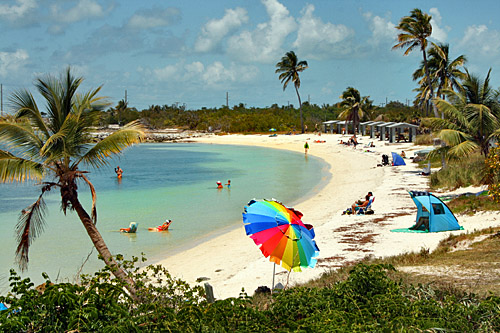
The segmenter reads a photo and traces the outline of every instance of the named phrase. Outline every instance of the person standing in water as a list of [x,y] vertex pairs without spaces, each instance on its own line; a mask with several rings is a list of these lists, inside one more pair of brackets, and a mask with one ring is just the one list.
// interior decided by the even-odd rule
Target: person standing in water
[[308,153],[309,147],[307,140],[304,145],[305,153],[306,155]]
[[217,181],[217,187],[218,189],[222,189],[223,187],[222,183],[219,181]]
[[120,179],[122,178],[123,171],[118,165],[114,170],[117,175],[117,178]]
[[225,184],[229,189],[231,186],[231,181],[229,180],[228,179],[227,184]]

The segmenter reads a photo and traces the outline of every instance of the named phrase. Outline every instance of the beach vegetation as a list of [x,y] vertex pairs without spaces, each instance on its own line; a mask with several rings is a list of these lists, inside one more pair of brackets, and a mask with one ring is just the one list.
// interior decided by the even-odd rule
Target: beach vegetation
[[426,283],[412,284],[405,283],[391,264],[368,264],[360,263],[348,268],[345,277],[324,287],[298,286],[270,295],[260,296],[260,305],[255,304],[252,297],[243,292],[239,296],[209,303],[205,300],[202,288],[191,287],[179,280],[175,280],[159,267],[150,266],[149,273],[134,277],[151,294],[138,303],[130,301],[117,281],[109,279],[111,274],[105,270],[98,272],[78,285],[67,283],[52,283],[48,277],[42,288],[35,288],[29,279],[22,279],[12,270],[10,279],[11,291],[5,296],[0,296],[0,301],[8,305],[10,309],[0,312],[0,327],[6,331],[76,331],[80,332],[91,331],[141,332],[172,331],[192,332],[209,331],[247,331],[258,332],[281,331],[368,331],[379,330],[390,331],[413,330],[498,331],[500,327],[500,317],[498,312],[500,298],[493,295],[482,297],[468,293],[461,293],[453,288],[437,289]]
[[[461,55],[451,61],[449,58],[449,44],[442,44],[434,45],[429,49],[429,57],[428,62],[429,74],[431,78],[431,83],[436,90],[436,96],[446,99],[445,90],[453,90],[457,91],[463,88],[460,81],[466,78],[466,73],[460,69],[467,61],[465,56]],[[413,74],[413,80],[419,80],[419,84],[425,88],[421,91],[421,96],[425,96],[429,95],[425,71],[425,64],[422,62],[420,66]]]
[[[430,179],[430,188],[434,190],[441,189],[445,189],[452,190],[460,187],[477,186],[484,185],[485,181],[485,170],[484,157],[478,152],[470,155],[467,159],[457,160],[453,160],[448,163],[445,168],[440,169],[438,172],[432,172]],[[436,164],[436,161],[440,158],[439,155],[434,154],[427,157]]]
[[[425,13],[416,7],[410,13],[410,15],[402,18],[396,28],[401,31],[398,35],[398,43],[392,47],[395,49],[405,49],[404,56],[410,54],[413,50],[418,48],[422,51],[425,76],[429,99],[431,103],[434,98],[434,93],[428,63],[426,50],[428,45],[428,39],[432,33],[432,27],[431,22],[432,16]],[[436,118],[439,116],[438,111],[433,103],[433,110]]]
[[500,147],[497,143],[496,147],[492,148],[489,153],[485,161],[486,174],[485,178],[487,185],[488,183],[489,194],[493,201],[498,204],[500,203]]
[[[43,232],[45,224],[45,195],[54,190],[59,191],[61,198],[61,208],[63,212],[74,211],[78,216],[94,246],[117,278],[125,282],[131,293],[135,293],[134,282],[128,275],[114,260],[97,227],[96,193],[94,187],[87,177],[88,172],[82,166],[97,168],[107,164],[109,157],[120,153],[128,146],[140,142],[143,134],[142,127],[138,122],[130,123],[96,144],[91,144],[92,138],[91,132],[98,123],[101,112],[108,104],[104,98],[99,96],[100,87],[82,93],[78,92],[84,78],[73,76],[69,67],[59,78],[49,74],[36,80],[35,86],[46,103],[46,116],[42,116],[42,111],[38,106],[36,100],[29,90],[19,90],[11,95],[10,102],[15,112],[13,117],[0,120],[0,137],[3,148],[0,152],[0,182],[25,182],[31,179],[40,182],[38,186],[41,193],[35,202],[21,212],[16,228],[18,246],[16,252],[16,258],[22,270],[28,266],[30,245]],[[89,187],[92,197],[92,204],[90,215],[83,206],[78,196],[78,186],[81,184]]]
[[437,107],[446,117],[446,119],[430,118],[426,120],[432,128],[439,131],[437,135],[445,144],[434,153],[444,153],[447,159],[457,159],[469,156],[475,152],[480,152],[484,157],[487,156],[492,143],[500,137],[500,104],[498,100],[499,93],[492,88],[489,83],[491,69],[484,80],[470,73],[466,69],[466,79],[462,81],[463,88],[458,92],[447,90],[448,101],[438,98],[434,101]]
[[281,61],[276,64],[276,68],[275,73],[279,73],[279,79],[283,85],[283,91],[285,90],[289,82],[293,82],[298,99],[299,105],[300,119],[301,129],[301,133],[305,132],[304,122],[302,110],[302,104],[299,92],[300,85],[301,83],[299,73],[303,71],[308,68],[308,64],[306,60],[299,61],[294,51],[288,51],[281,59]]
[[[347,121],[352,121],[353,125],[353,128],[357,128],[357,125],[364,115],[366,111],[372,108],[372,101],[370,101],[368,96],[361,97],[360,92],[356,89],[352,87],[348,87],[342,94],[340,97],[342,100],[339,105],[345,110],[339,115],[339,119],[346,120],[346,129],[348,128]],[[354,137],[356,137],[356,132],[357,131],[353,130]]]

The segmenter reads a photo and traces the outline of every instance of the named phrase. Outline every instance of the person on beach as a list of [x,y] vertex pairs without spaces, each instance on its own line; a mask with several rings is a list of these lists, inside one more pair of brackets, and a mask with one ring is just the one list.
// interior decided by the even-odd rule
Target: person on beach
[[217,181],[217,187],[218,189],[222,189],[223,187],[222,183],[219,181]]
[[231,181],[229,180],[228,179],[227,184],[225,184],[229,189],[231,186]]
[[400,155],[402,158],[406,158],[406,155],[404,150],[403,150]]
[[120,179],[122,178],[123,171],[118,165],[114,170],[117,175],[117,178]]
[[[367,207],[370,201],[370,195],[366,195],[364,201],[360,203],[359,201],[355,202],[351,207],[353,215],[356,211],[356,207],[358,209],[362,208]],[[369,193],[371,193],[370,191]]]
[[168,230],[169,227],[172,222],[173,221],[168,219],[160,226],[158,226],[158,230],[160,231],[164,231]]
[[304,145],[305,153],[306,155],[308,153],[309,147],[307,140]]

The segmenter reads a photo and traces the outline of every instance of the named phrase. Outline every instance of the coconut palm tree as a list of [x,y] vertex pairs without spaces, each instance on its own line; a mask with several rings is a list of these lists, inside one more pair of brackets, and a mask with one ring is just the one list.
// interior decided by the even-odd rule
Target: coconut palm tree
[[276,69],[275,73],[280,73],[279,78],[283,86],[284,91],[291,80],[294,84],[296,92],[298,97],[300,114],[301,128],[302,133],[304,133],[304,124],[302,110],[302,105],[301,100],[298,89],[300,88],[300,80],[299,73],[303,71],[309,67],[307,61],[298,61],[297,57],[294,51],[289,51],[282,57],[281,61],[276,64]]
[[499,93],[491,88],[489,84],[491,68],[484,80],[470,74],[466,68],[466,78],[462,82],[462,89],[457,92],[450,90],[446,90],[448,101],[441,98],[436,98],[435,103],[438,109],[447,116],[447,119],[442,119],[434,118],[429,120],[432,127],[440,130],[438,136],[448,145],[441,149],[445,152],[448,158],[456,158],[465,157],[476,151],[480,151],[485,156],[489,153],[491,139],[500,138],[500,105],[498,101]]
[[[420,48],[423,55],[423,60],[427,84],[430,90],[430,95],[431,101],[434,97],[434,93],[429,72],[426,50],[428,42],[427,38],[432,34],[432,26],[430,22],[432,17],[416,8],[410,12],[410,16],[406,16],[402,18],[399,24],[396,28],[403,32],[398,35],[398,43],[392,47],[395,49],[406,49],[404,53],[405,57],[407,55],[416,48]],[[434,104],[433,109],[436,118],[438,114]]]
[[339,118],[346,121],[346,129],[348,128],[347,121],[353,121],[353,134],[356,138],[356,131],[357,125],[359,121],[363,116],[365,107],[371,105],[371,101],[368,100],[369,96],[361,97],[360,92],[356,89],[352,87],[348,87],[342,94],[340,97],[342,100],[339,105],[345,109],[339,114]]
[[[125,148],[140,141],[143,135],[142,128],[138,123],[131,123],[96,144],[92,144],[91,128],[98,120],[101,111],[107,104],[104,98],[98,96],[101,87],[81,94],[76,92],[84,79],[72,75],[69,67],[64,74],[59,78],[50,75],[36,79],[35,86],[46,102],[47,118],[43,118],[33,95],[27,90],[20,90],[12,94],[10,101],[16,113],[12,119],[4,119],[0,121],[0,139],[3,145],[0,151],[0,182],[23,182],[31,179],[41,181],[41,194],[34,203],[22,211],[16,229],[18,236],[18,246],[16,252],[16,258],[22,270],[27,269],[29,248],[32,242],[43,231],[45,206],[43,197],[46,192],[56,189],[60,191],[62,211],[66,214],[68,209],[76,212],[94,246],[117,278],[123,282],[135,298],[135,289],[134,282],[115,261],[97,228],[96,199],[95,189],[87,177],[88,171],[79,168],[84,165],[96,168],[107,164],[107,158],[120,152]],[[78,186],[80,182],[89,186],[92,196],[92,207],[90,216],[78,199]]]
[[[433,45],[429,50],[428,66],[432,84],[436,87],[436,96],[445,99],[444,90],[457,90],[461,89],[460,80],[466,79],[466,74],[458,68],[464,66],[467,60],[465,56],[461,55],[453,60],[449,60],[449,44],[440,44],[436,45]],[[421,79],[419,83],[420,85],[424,84],[426,80],[424,63],[422,62],[420,66],[413,74],[413,79],[416,80]]]

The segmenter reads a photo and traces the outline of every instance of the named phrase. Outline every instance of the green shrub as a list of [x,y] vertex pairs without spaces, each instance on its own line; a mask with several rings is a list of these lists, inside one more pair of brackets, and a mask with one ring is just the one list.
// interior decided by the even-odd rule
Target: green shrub
[[10,306],[9,310],[0,312],[0,330],[7,332],[62,332],[66,331],[85,332],[228,332],[272,332],[307,331],[314,332],[337,331],[493,331],[500,331],[500,298],[495,296],[480,300],[470,296],[458,297],[452,294],[437,293],[428,286],[408,286],[388,278],[388,272],[395,270],[391,265],[373,265],[357,264],[350,272],[347,278],[328,287],[318,288],[299,287],[283,291],[273,296],[269,308],[260,310],[253,305],[252,298],[243,293],[239,297],[207,303],[200,287],[190,287],[184,282],[174,279],[161,267],[151,266],[141,271],[133,268],[137,259],[130,262],[121,261],[129,270],[142,291],[140,302],[135,302],[127,296],[126,290],[114,280],[106,269],[84,278],[79,285],[66,283],[52,284],[48,278],[43,291],[36,290],[29,279],[22,279],[12,270],[10,280],[11,291],[0,300]]
[[430,181],[430,185],[432,189],[453,189],[461,187],[474,186],[478,186],[484,184],[485,178],[484,180],[485,170],[484,157],[479,154],[475,154],[466,159],[450,161],[445,168],[431,174]]

